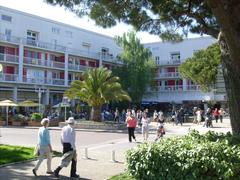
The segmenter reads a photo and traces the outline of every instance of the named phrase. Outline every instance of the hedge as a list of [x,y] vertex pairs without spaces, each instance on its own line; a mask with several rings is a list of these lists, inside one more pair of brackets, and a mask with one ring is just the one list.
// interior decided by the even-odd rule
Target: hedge
[[127,172],[136,179],[151,180],[167,179],[169,180],[178,179],[182,180],[209,179],[240,179],[240,136],[234,136],[229,133],[225,134],[221,133],[215,133],[210,131],[204,135],[200,135],[198,131],[194,130],[185,136],[179,137],[162,138],[157,142],[140,144],[137,148],[128,150],[126,158],[127,166]]

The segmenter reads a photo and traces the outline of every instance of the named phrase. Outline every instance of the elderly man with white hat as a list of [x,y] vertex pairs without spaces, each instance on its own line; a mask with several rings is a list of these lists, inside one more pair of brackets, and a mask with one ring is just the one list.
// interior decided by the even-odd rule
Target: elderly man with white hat
[[75,121],[73,117],[69,117],[67,121],[66,120],[67,125],[62,128],[61,135],[61,142],[63,146],[63,156],[61,162],[61,163],[56,169],[53,174],[57,177],[59,177],[59,173],[60,171],[63,167],[67,167],[70,163],[71,161],[71,168],[70,177],[77,178],[79,178],[79,175],[76,174],[77,160],[76,148],[75,143],[75,131],[74,127]]
[[37,176],[37,173],[36,173],[40,165],[45,158],[46,156],[47,160],[47,174],[51,174],[53,173],[51,169],[51,165],[52,155],[51,156],[52,149],[50,141],[50,134],[48,128],[49,123],[49,119],[47,118],[43,118],[41,122],[42,127],[39,128],[38,135],[38,143],[39,159],[37,163],[32,171],[35,176]]

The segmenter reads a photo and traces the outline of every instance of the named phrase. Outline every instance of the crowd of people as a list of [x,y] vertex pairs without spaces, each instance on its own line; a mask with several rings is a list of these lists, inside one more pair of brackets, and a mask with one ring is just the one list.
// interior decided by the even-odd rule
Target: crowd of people
[[[45,118],[41,120],[42,127],[39,128],[38,135],[37,151],[39,157],[37,163],[32,171],[35,176],[37,176],[37,172],[39,167],[44,159],[47,158],[47,174],[53,174],[57,177],[59,177],[59,174],[62,168],[67,167],[71,163],[70,177],[78,178],[80,176],[76,174],[77,160],[77,156],[75,142],[75,131],[74,127],[75,121],[73,117],[71,117],[66,121],[67,125],[62,128],[61,135],[61,141],[63,148],[63,154],[60,165],[53,171],[51,167],[52,153],[52,148],[50,138],[50,134],[48,128],[49,123],[49,119]],[[150,119],[150,114],[148,109],[143,110],[139,110],[131,109],[124,110],[120,114],[117,108],[114,114],[114,119],[116,122],[123,121],[125,122],[128,129],[128,139],[131,144],[132,140],[136,141],[135,130],[137,126],[142,130],[143,141],[147,141],[149,136],[149,125],[151,121],[157,122],[156,135],[156,140],[164,135],[165,133],[164,123],[166,118],[164,117],[164,113],[161,111],[157,112],[155,109]],[[203,121],[203,126],[208,127],[213,127],[212,120],[215,120],[217,124],[219,119],[222,124],[225,113],[224,108],[216,109],[218,108],[213,109],[209,108],[204,112],[201,108],[193,107],[193,117],[194,115],[193,123],[199,124]],[[182,125],[184,120],[184,112],[182,107],[178,110],[173,110],[171,118],[174,124],[179,125],[178,124]]]

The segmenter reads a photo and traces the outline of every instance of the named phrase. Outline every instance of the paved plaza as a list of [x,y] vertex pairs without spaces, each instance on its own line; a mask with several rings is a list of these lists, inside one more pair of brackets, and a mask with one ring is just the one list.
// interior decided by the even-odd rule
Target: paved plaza
[[[124,162],[124,157],[126,150],[135,147],[142,142],[142,137],[140,133],[140,129],[137,129],[137,142],[129,143],[128,140],[128,136],[126,131],[113,133],[113,132],[103,132],[95,130],[90,131],[84,130],[77,130],[76,144],[77,146],[78,160],[77,171],[80,175],[81,179],[85,179],[102,180],[107,179],[112,176],[123,172],[125,167]],[[37,172],[38,176],[37,178],[32,175],[32,170],[36,161],[30,161],[28,162],[5,166],[0,168],[1,179],[57,179],[51,175],[46,175],[46,162],[44,161]],[[7,144],[29,146],[35,146],[37,139],[37,134],[38,128],[11,128],[1,127],[1,133],[0,144]],[[191,129],[195,129],[203,133],[207,132],[209,130],[220,132],[226,132],[231,131],[229,119],[224,119],[224,123],[213,123],[214,128],[206,128],[201,125],[198,125],[190,123],[186,123],[182,126],[170,124],[165,125],[167,131],[166,133],[166,137],[186,134]],[[61,151],[60,136],[60,128],[51,128],[51,137],[52,145],[54,150]],[[70,166],[61,170],[59,179],[69,179]],[[156,123],[151,123],[151,128],[149,141],[153,141],[156,137],[155,132]],[[60,162],[60,157],[54,157],[52,161],[52,169],[56,168]],[[112,162],[112,152],[115,151],[115,158],[116,162]],[[88,159],[84,159],[86,147],[88,151]]]

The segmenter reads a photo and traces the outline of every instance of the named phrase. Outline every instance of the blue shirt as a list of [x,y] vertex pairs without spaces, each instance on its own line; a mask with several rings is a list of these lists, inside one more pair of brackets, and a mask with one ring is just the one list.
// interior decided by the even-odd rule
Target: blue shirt
[[41,146],[46,146],[50,145],[50,134],[48,129],[44,127],[40,127],[42,128],[39,128],[38,135],[38,144]]

